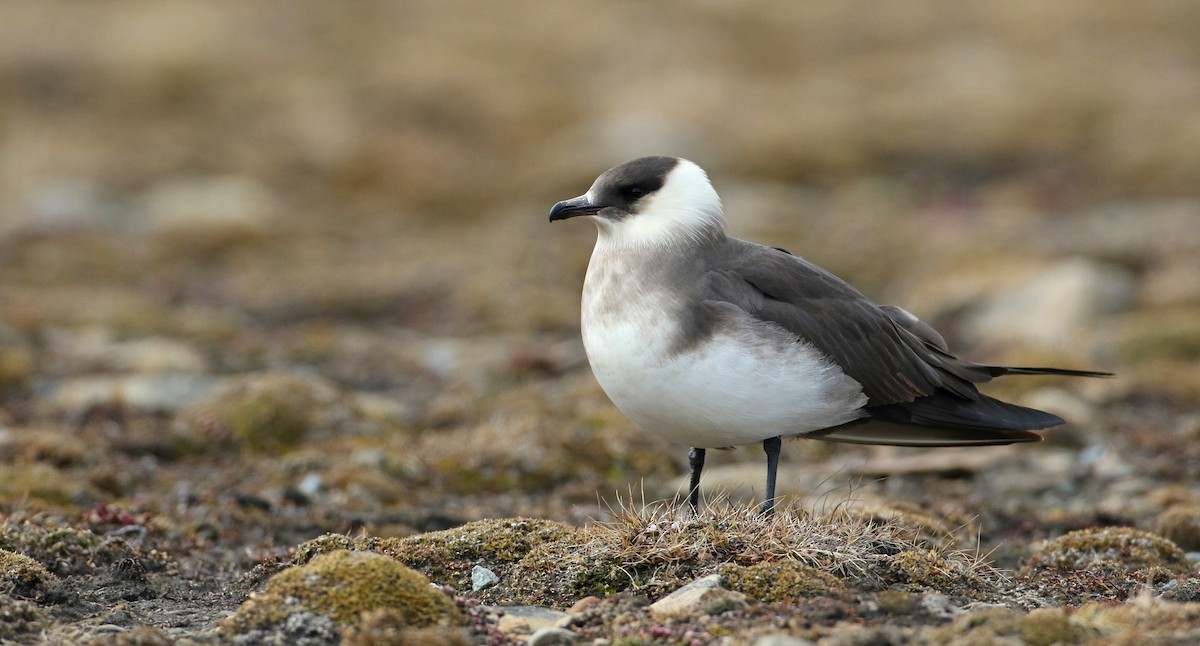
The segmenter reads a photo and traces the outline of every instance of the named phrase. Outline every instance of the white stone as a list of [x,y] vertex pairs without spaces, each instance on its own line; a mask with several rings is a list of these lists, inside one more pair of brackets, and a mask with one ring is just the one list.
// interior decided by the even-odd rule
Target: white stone
[[672,616],[700,614],[707,608],[720,601],[731,600],[743,604],[746,595],[725,589],[720,584],[720,575],[713,574],[691,582],[649,606],[649,613],[660,616]]

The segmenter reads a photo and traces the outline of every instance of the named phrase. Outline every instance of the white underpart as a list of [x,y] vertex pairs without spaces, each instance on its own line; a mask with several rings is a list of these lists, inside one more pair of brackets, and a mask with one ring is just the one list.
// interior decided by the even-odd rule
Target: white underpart
[[866,401],[860,386],[822,353],[775,324],[759,321],[729,305],[730,317],[707,340],[677,354],[679,307],[695,307],[700,303],[681,303],[651,268],[666,254],[693,252],[694,231],[713,221],[724,223],[719,201],[702,170],[686,161],[672,172],[663,188],[651,197],[656,201],[633,217],[612,223],[596,217],[601,232],[586,276],[582,309],[583,342],[595,376],[614,404],[642,428],[679,444],[707,448],[746,444],[778,436],[798,435],[857,420]]
[[[679,164],[671,171],[666,182],[659,190],[648,196],[638,215],[617,221],[594,217],[600,232],[597,244],[615,248],[648,248],[684,244],[714,226],[724,231],[726,225],[720,200],[703,170],[698,165],[686,160],[680,160]],[[587,196],[592,197],[591,189]]]
[[[852,421],[860,416],[865,400],[859,385],[810,344],[799,342],[786,330],[743,314],[704,342],[681,354],[671,354],[676,331],[672,313],[663,309],[670,297],[634,279],[638,259],[593,256],[592,263],[606,263],[603,273],[589,270],[583,305],[583,341],[595,376],[614,404],[642,428],[679,444],[710,448],[746,444],[781,435],[798,435]],[[614,309],[608,299],[623,299],[620,308]]]

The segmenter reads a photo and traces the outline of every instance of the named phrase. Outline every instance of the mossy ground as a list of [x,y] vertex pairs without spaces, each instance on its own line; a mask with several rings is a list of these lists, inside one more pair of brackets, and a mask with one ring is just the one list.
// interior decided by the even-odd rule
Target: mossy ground
[[1124,600],[1143,587],[1160,585],[1178,578],[1195,574],[1195,565],[1187,560],[1183,551],[1171,541],[1161,536],[1127,527],[1111,527],[1102,529],[1075,531],[1045,542],[1036,548],[1023,571],[1032,583],[1054,598],[1076,604],[1089,600],[1106,599]]
[[[838,643],[1089,641],[1194,643],[1188,624],[1200,595],[1194,551],[1200,444],[1198,207],[1200,23],[1190,0],[1094,6],[1031,0],[862,7],[837,0],[777,4],[762,12],[727,3],[477,3],[469,21],[451,3],[359,3],[355,11],[315,0],[263,3],[84,3],[67,0],[4,0],[0,15],[0,550],[25,556],[0,592],[0,641],[116,644],[217,643],[214,627],[275,576],[341,548],[377,553],[452,588],[471,643],[513,643],[481,603],[535,603],[564,609],[594,595],[570,629],[615,643],[749,642],[772,631]],[[1051,410],[1069,420],[1039,444],[949,451],[788,442],[778,481],[794,504],[770,524],[749,512],[762,487],[761,450],[710,451],[706,483],[742,465],[754,475],[728,505],[712,494],[699,517],[680,508],[687,452],[638,429],[610,403],[588,369],[579,333],[579,292],[595,232],[584,223],[546,224],[549,205],[580,192],[611,162],[657,153],[686,154],[709,170],[737,236],[787,248],[847,279],[876,301],[902,305],[939,329],[966,360],[1115,370],[1113,380],[1004,379],[987,392]],[[984,336],[970,322],[1003,292],[1065,261],[1131,282],[1116,306],[1056,301]],[[240,636],[285,644],[457,639],[458,626],[417,628],[382,608],[343,628],[319,613],[294,613],[292,625]],[[655,619],[645,607],[696,577],[724,572],[762,598],[695,617]],[[476,593],[468,583],[472,566],[489,567],[502,581]],[[1112,527],[1128,527],[1177,542],[1186,561],[1155,539]],[[1066,327],[1056,344],[1030,338],[1056,324]]]
[[36,598],[43,597],[55,583],[55,577],[51,574],[37,561],[27,556],[6,550],[0,549],[0,594],[24,598]]
[[761,601],[772,602],[799,599],[809,597],[835,595],[846,591],[847,587],[844,581],[828,573],[791,561],[779,562],[762,562],[746,567],[733,565],[722,568],[721,573],[722,586],[734,591],[744,593],[749,597]]

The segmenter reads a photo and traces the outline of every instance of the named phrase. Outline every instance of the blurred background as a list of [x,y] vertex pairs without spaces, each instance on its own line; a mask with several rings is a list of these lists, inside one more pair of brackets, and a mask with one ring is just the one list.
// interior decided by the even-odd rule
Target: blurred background
[[[1101,441],[1104,427],[1140,419],[1155,436],[1194,437],[1200,387],[1200,6],[1194,2],[813,2],[391,3],[5,0],[0,6],[0,416],[3,500],[34,508],[89,509],[102,500],[163,515],[182,526],[220,516],[225,533],[242,517],[262,535],[223,537],[244,544],[296,540],[326,529],[403,533],[440,525],[431,509],[455,519],[526,512],[576,521],[602,513],[596,498],[631,485],[652,497],[674,494],[685,455],[636,430],[607,403],[588,371],[578,336],[578,298],[594,232],[585,223],[547,224],[550,205],[583,192],[597,173],[646,153],[686,156],[706,168],[724,199],[734,234],[790,249],[845,277],[880,302],[900,304],[938,327],[970,359],[1114,370],[1121,379],[1089,382],[1021,381],[991,391],[1060,412],[1080,425],[1059,440],[1076,448]],[[1200,450],[1146,441],[1167,479],[1200,465]],[[828,459],[839,450],[797,442],[784,451],[794,462]],[[760,466],[758,450],[745,450],[715,459]],[[263,519],[261,510],[300,510]]]

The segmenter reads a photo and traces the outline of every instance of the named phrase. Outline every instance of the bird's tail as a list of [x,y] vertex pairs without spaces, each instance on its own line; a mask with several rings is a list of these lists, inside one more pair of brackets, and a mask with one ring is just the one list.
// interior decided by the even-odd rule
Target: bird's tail
[[1114,377],[1113,373],[1100,371],[1078,370],[1043,367],[984,366],[983,366],[993,378],[1008,375],[1054,375],[1078,377]]

